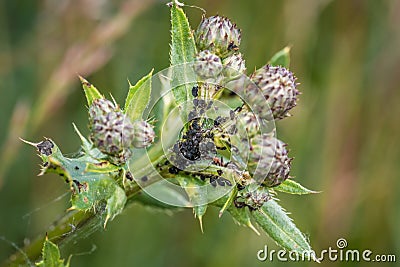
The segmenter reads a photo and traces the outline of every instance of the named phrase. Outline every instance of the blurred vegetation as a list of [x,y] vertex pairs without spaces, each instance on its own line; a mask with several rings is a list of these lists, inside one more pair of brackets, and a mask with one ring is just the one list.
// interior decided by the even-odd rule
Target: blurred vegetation
[[[324,191],[318,195],[302,197],[282,195],[282,205],[291,211],[299,227],[308,234],[316,251],[336,246],[336,239],[346,238],[350,249],[369,249],[376,253],[400,255],[400,138],[400,93],[398,79],[400,73],[400,1],[357,0],[343,1],[316,0],[254,1],[203,0],[186,2],[205,8],[208,15],[219,14],[231,18],[243,31],[241,50],[245,55],[249,72],[262,65],[277,51],[286,45],[292,45],[291,70],[295,72],[301,83],[302,96],[293,118],[277,123],[278,135],[288,142],[295,160],[292,174],[308,188]],[[72,121],[84,130],[87,121],[85,101],[76,73],[83,75],[104,92],[109,91],[121,103],[128,88],[127,78],[134,82],[153,68],[157,71],[168,66],[169,34],[169,11],[164,1],[121,0],[117,1],[92,0],[72,1],[4,1],[0,2],[0,238],[0,261],[15,250],[10,241],[21,247],[37,234],[43,232],[68,206],[67,188],[60,178],[50,175],[36,177],[39,161],[32,148],[21,144],[18,137],[36,141],[44,136],[53,138],[65,152],[76,152],[80,141],[73,131]],[[256,252],[267,244],[271,248],[278,249],[268,238],[256,236],[251,230],[237,226],[227,214],[219,220],[215,209],[203,218],[206,233],[202,234],[190,208],[171,216],[134,205],[109,224],[108,228],[61,249],[63,258],[75,253],[71,266],[263,266],[271,263],[257,261]],[[193,27],[201,20],[201,11],[194,8],[185,8]],[[345,266],[345,262],[323,262],[324,266]],[[284,266],[297,264],[276,262],[272,265]],[[352,267],[366,264],[353,262]],[[384,266],[396,266],[387,262]]]

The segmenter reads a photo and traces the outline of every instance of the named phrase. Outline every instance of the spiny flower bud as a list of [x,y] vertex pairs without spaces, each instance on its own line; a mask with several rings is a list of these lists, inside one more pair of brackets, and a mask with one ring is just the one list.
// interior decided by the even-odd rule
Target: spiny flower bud
[[[246,85],[244,93],[246,105],[252,108],[250,109],[261,118],[269,121],[274,119],[274,116],[271,109],[270,110],[270,105],[269,105],[261,91],[255,84],[251,83],[251,84]],[[237,88],[240,89],[236,92],[241,93],[240,90],[242,88]]]
[[224,58],[238,50],[240,44],[241,38],[241,34],[239,29],[228,19],[224,17],[218,16],[214,16],[207,18],[203,18],[195,33],[196,43],[199,50],[209,50],[220,57]]
[[243,58],[241,53],[236,53],[226,58],[222,61],[224,67],[223,72],[226,77],[234,77],[240,75],[244,73],[246,69],[245,65],[245,61]]
[[259,121],[254,113],[250,111],[249,112],[247,108],[245,108],[240,112],[238,114],[238,124],[239,122],[238,128],[243,126],[246,130],[247,134],[249,138],[253,137],[260,133],[260,121]]
[[297,95],[299,95],[299,92],[296,88],[296,77],[290,71],[285,68],[281,67],[276,67],[269,65],[265,65],[265,66],[257,70],[251,75],[251,79],[261,90],[270,107],[270,108],[275,119],[281,119],[289,116],[288,111],[296,105]]
[[[249,169],[255,179],[265,178],[262,183],[264,185],[268,187],[273,187],[279,185],[289,177],[289,173],[290,171],[292,158],[288,158],[288,152],[286,148],[287,145],[270,134],[262,134],[264,135],[259,135],[251,139],[251,142],[248,165]],[[265,173],[269,170],[268,174]]]
[[208,50],[203,50],[205,51],[202,51],[197,55],[196,60],[194,64],[194,69],[197,75],[198,75],[203,78],[207,79],[208,78],[214,78],[218,76],[221,72],[223,67],[222,64],[221,59],[216,55],[212,53]]
[[112,158],[114,163],[124,163],[131,154],[129,148],[133,138],[133,126],[129,118],[124,115],[112,102],[106,99],[95,99],[89,109],[89,126],[91,131],[90,135],[90,139],[99,150]]
[[137,148],[144,148],[148,146],[153,142],[155,137],[155,133],[152,125],[145,121],[135,121],[133,124],[134,131],[133,146]]

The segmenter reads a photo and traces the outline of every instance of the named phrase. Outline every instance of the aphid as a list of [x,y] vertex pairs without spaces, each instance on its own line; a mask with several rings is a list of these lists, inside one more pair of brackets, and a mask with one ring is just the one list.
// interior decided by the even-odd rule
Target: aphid
[[192,93],[193,97],[197,97],[198,96],[198,92],[199,88],[198,86],[194,86],[192,89]]
[[177,167],[173,166],[168,169],[168,170],[170,174],[176,174],[180,172],[178,171],[180,171]]
[[210,177],[210,184],[214,187],[218,186],[217,185],[217,179],[214,177]]
[[54,146],[54,145],[50,140],[47,140],[43,141],[38,144],[37,143],[37,148],[39,152],[40,153],[44,155],[49,156],[52,154],[52,149]]
[[223,166],[223,158],[221,157],[222,158],[214,157],[213,159],[213,163],[218,166]]
[[235,112],[232,110],[230,110],[230,119],[233,120],[235,119]]
[[240,48],[238,47],[233,41],[229,43],[228,47],[228,51],[232,51],[230,50],[236,51]]
[[133,181],[133,177],[131,173],[132,172],[127,171],[129,172],[126,172],[125,176],[128,180]]

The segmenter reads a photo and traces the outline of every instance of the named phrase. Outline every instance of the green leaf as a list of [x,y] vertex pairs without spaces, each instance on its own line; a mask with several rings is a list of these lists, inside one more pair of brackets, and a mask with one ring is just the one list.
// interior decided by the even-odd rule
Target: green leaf
[[[102,162],[96,160],[91,157],[92,153],[81,154],[76,158],[70,158],[64,157],[57,145],[51,139],[47,139],[37,144],[26,142],[37,147],[40,155],[44,163],[42,169],[41,175],[48,173],[55,173],[62,177],[69,185],[72,191],[71,202],[72,205],[70,210],[76,209],[85,211],[91,209],[96,210],[105,211],[104,227],[108,220],[112,220],[117,214],[121,213],[125,205],[127,199],[124,191],[110,175],[108,172],[114,172],[117,170],[110,164],[106,164],[105,168],[107,172],[101,170],[101,168],[95,169],[94,166],[101,166]],[[88,165],[93,167],[88,170]]]
[[230,193],[229,192],[228,197],[227,199],[222,207],[219,212],[219,217],[222,217],[223,214],[225,210],[226,210],[230,207],[231,207],[233,202],[237,195],[238,191],[237,187],[234,187]]
[[64,264],[64,260],[60,259],[60,253],[59,249],[57,245],[53,243],[46,237],[46,239],[44,242],[42,252],[42,261],[41,261],[35,264],[38,266],[45,267],[69,267],[70,261],[70,257],[67,262],[68,263]]
[[126,196],[124,190],[112,179],[106,175],[95,175],[85,175],[74,177],[74,191],[71,200],[72,206],[70,210],[76,209],[81,210],[88,210],[93,208],[95,209],[101,206],[105,201],[105,208],[106,214],[104,225],[105,226],[108,221],[113,219],[117,215],[122,212],[126,202]]
[[154,68],[149,73],[149,74],[145,76],[141,79],[134,85],[130,85],[128,94],[126,98],[124,111],[127,116],[133,121],[141,119],[143,111],[145,110],[150,100],[151,92],[151,79]]
[[260,235],[259,231],[255,228],[251,221],[250,212],[248,208],[237,208],[235,205],[231,205],[227,210],[231,215],[237,224],[248,227],[254,231],[257,235]]
[[[186,16],[182,9],[174,2],[171,7],[171,39],[170,62],[171,66],[173,66],[172,80],[171,84],[175,100],[177,105],[180,106],[190,102],[193,97],[191,91],[194,79],[195,76],[192,68],[185,63],[193,62],[196,54],[196,48],[193,34]],[[186,121],[187,117],[184,105],[181,109],[182,120]]]
[[313,251],[312,250],[310,245],[304,235],[296,226],[288,216],[281,206],[274,200],[271,199],[264,204],[262,208],[254,211],[253,210],[251,214],[254,219],[261,228],[280,246],[289,251],[296,252],[314,260],[317,260]]
[[306,194],[311,194],[320,193],[317,191],[309,190],[300,184],[295,181],[291,179],[286,179],[284,182],[277,186],[273,188],[274,190],[286,193],[293,194],[303,195]]
[[200,203],[207,203],[207,190],[203,187],[205,183],[201,180],[193,177],[179,175],[175,177],[179,183],[185,190],[192,204],[194,205],[193,210],[195,217],[197,217],[199,221],[201,230],[203,233],[203,229],[202,220],[203,216],[206,212],[208,206]]
[[90,107],[94,100],[104,98],[104,96],[98,91],[96,87],[95,87],[85,79],[83,77],[79,76],[81,82],[84,90],[88,105]]
[[273,66],[281,66],[287,68],[291,67],[290,66],[290,47],[288,46],[279,51],[270,59],[269,64],[271,64]]

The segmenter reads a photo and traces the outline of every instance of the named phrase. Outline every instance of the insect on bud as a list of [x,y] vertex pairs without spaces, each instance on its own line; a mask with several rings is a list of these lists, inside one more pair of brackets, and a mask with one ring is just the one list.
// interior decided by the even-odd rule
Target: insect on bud
[[222,58],[226,57],[238,50],[240,44],[241,38],[241,34],[239,29],[228,19],[224,17],[218,16],[213,16],[208,18],[203,18],[195,33],[196,43],[199,50],[209,50],[213,53]]

